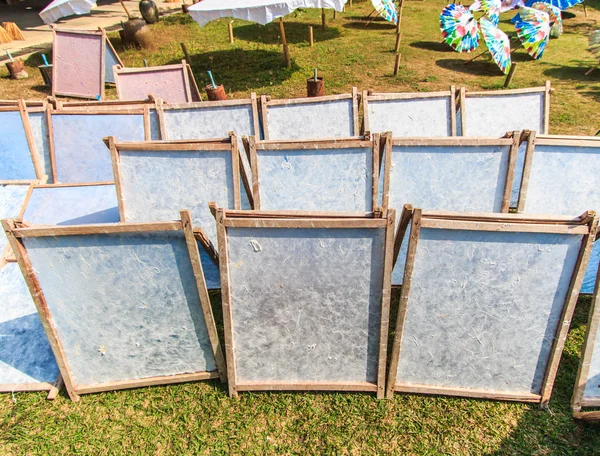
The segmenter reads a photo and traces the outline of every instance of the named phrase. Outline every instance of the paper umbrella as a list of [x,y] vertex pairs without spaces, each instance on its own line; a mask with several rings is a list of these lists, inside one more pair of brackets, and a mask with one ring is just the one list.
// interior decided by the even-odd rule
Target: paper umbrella
[[511,59],[510,40],[506,34],[492,23],[492,22],[485,17],[481,18],[479,23],[484,40],[495,62],[504,74],[508,74],[511,66]]
[[371,0],[372,5],[381,17],[390,22],[397,23],[398,19],[396,7],[393,0]]
[[541,58],[543,54],[549,39],[550,29],[550,21],[548,13],[524,6],[520,11],[521,20],[515,24],[518,36],[528,54],[535,59]]
[[461,5],[455,4],[450,4],[442,10],[440,17],[440,28],[445,42],[458,52],[470,52],[478,47],[480,34],[478,25],[473,15],[468,9]]
[[531,5],[532,8],[548,13],[551,27],[550,32],[550,36],[557,38],[561,36],[563,31],[561,10],[557,7],[545,2],[539,1]]

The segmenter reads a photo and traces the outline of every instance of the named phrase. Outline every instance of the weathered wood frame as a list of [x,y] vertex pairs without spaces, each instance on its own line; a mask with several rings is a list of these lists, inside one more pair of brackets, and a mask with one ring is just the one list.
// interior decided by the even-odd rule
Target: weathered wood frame
[[517,212],[521,213],[525,211],[526,201],[532,164],[536,146],[550,146],[575,147],[580,148],[585,147],[600,148],[600,137],[584,136],[570,136],[548,135],[536,135],[535,132],[531,132],[531,136],[526,148],[524,164],[517,207]]
[[[124,101],[128,100],[122,100],[122,91],[119,82],[119,76],[123,74],[148,73],[166,71],[181,70],[184,83],[185,95],[189,103],[193,103],[192,92],[192,88],[194,91],[196,96],[201,100],[201,97],[191,69],[184,59],[180,64],[175,64],[149,67],[133,68],[125,68],[122,66],[114,66],[113,70],[118,99]],[[155,94],[147,94],[151,96]]]
[[357,87],[353,87],[351,94],[330,95],[328,96],[303,98],[287,99],[271,99],[271,97],[263,95],[260,102],[261,112],[261,118],[263,129],[263,136],[264,140],[269,140],[268,121],[268,107],[273,106],[298,105],[305,104],[317,104],[331,101],[352,100],[352,114],[353,136],[358,136],[360,131],[359,118],[359,104],[360,98]]
[[[257,141],[255,137],[251,136],[244,139],[244,144],[247,144],[247,151],[249,155],[249,161],[251,168],[253,201],[255,210],[260,210],[260,175],[258,163],[258,154],[262,151],[297,150],[305,150],[322,151],[334,149],[367,148],[371,148],[372,159],[371,182],[371,206],[370,211],[375,211],[378,206],[378,191],[380,164],[380,135],[375,133],[372,137],[368,136],[343,139],[334,139],[312,140],[308,141],[300,140],[288,140],[284,141],[274,140]],[[384,213],[388,205],[384,204],[383,207]]]
[[369,91],[363,91],[362,99],[363,127],[363,132],[371,131],[368,107],[370,102],[402,100],[418,100],[434,98],[449,98],[450,104],[450,123],[451,137],[457,136],[457,112],[458,108],[457,99],[458,92],[455,86],[451,86],[448,91],[428,92],[386,93],[380,93]]
[[458,108],[460,111],[461,136],[465,136],[468,129],[466,123],[466,98],[473,97],[485,97],[502,96],[523,94],[538,93],[544,94],[544,115],[543,122],[545,131],[537,133],[544,134],[549,134],[550,108],[550,96],[554,90],[551,86],[550,81],[546,81],[545,86],[541,87],[524,88],[518,89],[471,92],[464,87],[461,87],[459,93],[459,101]]
[[[15,219],[3,219],[2,224],[30,291],[54,354],[68,394],[73,401],[78,401],[81,394],[186,382],[219,378],[224,382],[226,378],[226,367],[219,339],[201,264],[198,247],[192,226],[190,213],[186,210],[181,210],[181,221],[142,223],[125,223],[69,226],[51,226],[43,225],[22,227]],[[62,343],[35,272],[31,264],[22,237],[37,237],[81,235],[102,235],[126,233],[149,233],[158,231],[180,231],[184,234],[197,289],[202,312],[206,323],[207,331],[215,359],[217,371],[191,373],[126,380],[86,385],[78,385],[74,383]]]
[[581,359],[579,365],[571,403],[573,417],[577,419],[592,420],[596,421],[600,419],[600,411],[582,411],[582,408],[592,407],[600,407],[600,398],[588,399],[584,398],[595,343],[598,336],[598,331],[600,324],[600,272],[596,277],[592,302],[589,313],[588,323],[584,340]]
[[46,102],[33,102],[30,106],[27,101],[20,99],[14,102],[6,102],[8,103],[0,106],[0,112],[19,112],[23,126],[36,178],[31,180],[0,180],[0,184],[20,184],[31,183],[44,178],[44,171],[42,168],[34,138],[29,115],[30,112],[42,112],[46,111]]
[[101,29],[97,31],[70,29],[58,29],[54,26],[52,26],[53,41],[52,52],[52,63],[53,67],[52,76],[52,97],[61,96],[88,99],[94,99],[94,97],[73,93],[56,91],[57,83],[57,79],[59,76],[59,72],[57,71],[56,58],[57,53],[56,44],[56,35],[59,34],[84,35],[89,35],[96,36],[101,38],[101,53],[100,57],[101,61],[100,70],[100,89],[99,94],[102,101],[105,97],[105,63],[106,43],[108,42],[111,48],[119,61],[121,60],[107,38],[105,29]]
[[[149,105],[136,105],[131,108],[112,109],[106,108],[97,109],[93,106],[82,109],[52,109],[50,106],[47,111],[47,125],[49,140],[49,146],[52,178],[54,183],[60,183],[59,177],[57,171],[57,164],[53,122],[53,116],[72,115],[128,115],[142,115],[144,127],[144,139],[148,142],[151,138],[150,109]],[[114,183],[111,181],[105,182],[93,182],[90,184]]]
[[[576,218],[560,216],[531,216],[519,214],[466,213],[435,211],[426,211],[408,205],[404,207],[403,218],[409,218],[412,222],[409,240],[407,257],[399,305],[387,384],[387,397],[392,399],[394,392],[458,396],[509,401],[536,402],[546,406],[550,398],[560,360],[583,279],[591,253],[598,226],[598,218],[595,212],[589,211]],[[506,232],[571,234],[583,236],[578,256],[562,310],[552,347],[540,394],[521,394],[509,392],[439,386],[399,384],[396,382],[404,324],[408,308],[411,284],[420,233],[421,228],[455,230]]]
[[[0,384],[0,393],[18,392],[47,391],[49,392],[47,399],[51,400],[55,399],[62,385],[62,378],[59,373],[54,383],[41,382],[37,383],[11,384]],[[0,252],[0,271],[5,267],[7,263],[15,263],[17,260],[13,253],[11,256],[12,249],[9,241],[9,243],[3,252]],[[21,220],[25,212],[34,188],[38,186],[44,186],[47,184],[38,184],[32,183],[28,185],[28,190],[18,214],[18,220]]]
[[[365,213],[347,213],[295,211],[228,211],[211,204],[211,210],[216,217],[218,238],[225,342],[229,395],[233,397],[237,396],[239,391],[271,391],[275,390],[296,391],[355,391],[376,392],[378,400],[384,398],[391,292],[393,248],[393,242],[395,223],[395,209],[389,209],[386,214],[369,212]],[[227,227],[236,228],[338,228],[364,228],[385,229],[385,244],[378,362],[377,383],[361,382],[275,382],[251,382],[241,383],[237,381],[233,332],[232,300],[230,290]]]
[[[392,163],[392,151],[394,146],[405,147],[417,147],[421,146],[428,147],[466,147],[489,146],[510,147],[506,175],[504,179],[504,185],[501,212],[508,213],[510,206],[510,199],[514,178],[520,138],[520,132],[517,131],[507,134],[505,138],[468,138],[458,137],[436,138],[393,138],[385,143],[384,166],[383,206],[387,207],[389,203],[390,184]],[[399,228],[397,236],[405,232],[401,233]],[[396,243],[403,241],[397,238]],[[397,248],[399,250],[399,244]]]

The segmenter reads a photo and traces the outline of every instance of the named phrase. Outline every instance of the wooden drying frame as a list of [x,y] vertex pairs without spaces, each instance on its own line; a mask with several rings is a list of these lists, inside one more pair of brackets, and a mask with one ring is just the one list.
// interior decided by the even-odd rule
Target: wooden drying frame
[[482,97],[515,95],[522,94],[537,93],[544,94],[544,116],[543,121],[544,127],[544,131],[539,133],[548,134],[549,132],[550,110],[550,97],[554,90],[551,86],[550,81],[546,81],[545,86],[541,87],[526,88],[506,90],[501,90],[474,92],[470,92],[464,87],[460,87],[459,98],[460,119],[461,129],[461,135],[466,136],[467,129],[466,122],[466,105],[465,100],[469,97]]
[[85,111],[89,110],[96,111],[104,109],[109,110],[113,110],[122,109],[126,110],[131,109],[138,109],[141,107],[148,106],[151,108],[155,108],[155,100],[149,98],[145,100],[128,101],[116,100],[92,101],[80,101],[66,102],[56,99],[51,99],[51,103],[55,109],[59,111],[66,110],[80,110]]
[[600,324],[600,305],[599,301],[600,293],[599,287],[600,283],[600,275],[597,272],[592,300],[592,304],[590,308],[587,327],[583,346],[582,355],[577,373],[575,385],[571,402],[572,413],[574,418],[595,421],[600,420],[600,411],[582,411],[582,408],[592,407],[600,407],[600,398],[591,398],[586,400],[584,396],[596,340],[598,336],[598,331]]
[[[138,151],[148,152],[157,151],[169,151],[175,153],[183,151],[230,152],[232,157],[232,176],[234,200],[234,209],[241,209],[240,178],[240,154],[237,136],[231,132],[229,138],[219,139],[193,140],[156,141],[134,142],[117,142],[114,137],[105,138],[105,143],[110,151],[117,196],[119,214],[121,222],[128,222],[125,208],[126,204],[123,194],[123,183],[121,175],[121,151],[133,152]],[[213,261],[218,265],[218,253],[214,246],[201,228],[195,228],[194,231],[197,239],[203,246]]]
[[[184,89],[187,102],[192,103],[193,101],[191,89],[194,89],[195,94],[200,100],[201,97],[190,67],[184,59],[180,64],[175,64],[149,67],[133,68],[125,68],[121,65],[117,65],[113,67],[113,71],[114,75],[118,99],[122,101],[128,101],[126,100],[122,100],[122,92],[119,83],[119,76],[123,74],[145,73],[166,71],[181,70],[184,81]],[[149,96],[153,96],[155,94],[148,94]]]
[[[371,211],[375,211],[378,206],[378,190],[380,163],[380,134],[375,134],[371,136],[342,139],[302,140],[290,140],[256,141],[255,136],[244,137],[244,143],[251,168],[252,178],[253,207],[257,210],[261,209],[260,187],[258,159],[258,151],[304,150],[323,151],[334,149],[363,148],[370,148],[372,158],[371,181]],[[387,206],[384,204],[383,211],[386,212]]]
[[[53,383],[42,382],[34,383],[12,384],[0,384],[0,393],[24,392],[39,391],[46,391],[49,393],[47,397],[48,400],[54,400],[62,386],[62,378],[60,372]],[[0,252],[0,271],[9,263],[18,262],[14,255],[9,255],[12,250],[9,242],[4,251],[5,252]],[[28,185],[28,189],[18,214],[18,218],[21,220],[23,216],[32,194],[32,192],[36,184],[32,183]]]
[[[62,226],[37,225],[23,226],[13,219],[3,219],[2,224],[32,296],[58,365],[69,397],[74,401],[79,401],[79,395],[97,392],[185,382],[218,378],[225,382],[226,374],[226,367],[220,344],[200,259],[200,254],[192,226],[190,211],[185,210],[180,211],[181,221],[142,223],[128,223]],[[30,237],[49,237],[80,235],[105,235],[127,233],[150,233],[159,231],[180,231],[184,234],[202,311],[218,371],[178,374],[170,376],[161,376],[84,385],[78,385],[74,383],[62,343],[35,272],[30,262],[27,251],[21,238]]]
[[359,96],[357,87],[353,87],[351,94],[330,95],[328,96],[288,99],[278,99],[274,100],[269,96],[261,95],[261,117],[263,128],[263,134],[264,140],[269,140],[268,123],[268,107],[273,106],[298,105],[301,104],[316,104],[326,102],[345,100],[352,100],[352,108],[353,116],[352,120],[353,130],[353,136],[358,136],[360,127],[359,122]]
[[28,106],[28,102],[22,99],[18,99],[14,104],[0,106],[0,112],[19,112],[31,157],[36,179],[26,180],[0,180],[0,185],[5,184],[18,184],[31,183],[44,178],[44,173],[38,153],[29,117],[29,112],[42,112],[46,111],[46,103],[44,102],[35,103],[35,106]]
[[[408,218],[412,221],[397,320],[387,384],[387,397],[392,399],[394,392],[448,395],[508,401],[536,402],[544,406],[549,402],[560,360],[577,300],[598,228],[598,218],[595,212],[589,211],[576,218],[561,216],[530,216],[522,214],[464,213],[437,211],[427,211],[407,205],[403,209],[403,218]],[[406,384],[397,384],[396,380],[404,325],[407,311],[417,248],[421,228],[455,230],[532,233],[549,233],[583,235],[581,246],[566,296],[550,354],[540,393],[516,393],[499,391],[426,385]]]
[[[122,109],[109,109],[105,108],[97,109],[93,106],[88,108],[71,110],[67,109],[54,109],[50,106],[47,111],[47,127],[49,139],[49,147],[52,178],[54,183],[60,183],[59,177],[57,171],[57,162],[55,148],[53,121],[53,116],[70,115],[78,115],[82,116],[91,115],[139,115],[143,116],[144,132],[144,139],[148,141],[151,139],[150,106],[146,105],[136,105],[132,108]],[[114,183],[112,181],[108,182],[93,182],[90,184]]]
[[529,181],[531,173],[531,169],[536,146],[545,146],[582,147],[600,148],[600,137],[586,136],[574,136],[536,135],[535,132],[530,132],[530,138],[527,145],[524,163],[517,208],[517,212],[524,212],[525,210]]
[[[504,185],[501,212],[505,213],[509,212],[511,195],[519,146],[521,138],[520,132],[516,131],[509,133],[503,138],[475,138],[453,137],[431,138],[393,138],[385,143],[384,166],[384,182],[382,206],[389,207],[389,197],[392,162],[392,150],[394,146],[405,147],[423,146],[438,147],[452,147],[457,148],[466,147],[489,146],[510,147],[509,152],[506,176],[504,178]],[[396,239],[396,243],[401,242],[401,240]],[[398,235],[401,234],[399,230]]]
[[457,104],[456,99],[458,93],[455,86],[451,86],[448,91],[428,92],[391,93],[377,93],[370,91],[363,91],[362,99],[363,113],[363,132],[371,131],[369,119],[369,113],[368,108],[369,102],[403,100],[420,100],[434,98],[449,98],[450,102],[450,137],[457,136]]
[[[217,222],[222,301],[229,395],[233,397],[237,396],[239,391],[271,391],[276,390],[299,391],[355,391],[376,392],[378,400],[384,398],[390,308],[392,273],[393,242],[395,223],[395,209],[389,209],[386,215],[380,212],[343,214],[330,212],[282,211],[231,211],[218,208],[213,202],[209,206]],[[237,381],[233,335],[232,300],[230,289],[227,228],[298,228],[302,229],[325,228],[362,228],[385,229],[384,265],[382,289],[381,316],[378,360],[377,383],[361,382],[256,382],[241,383]]]
[[122,61],[109,40],[108,40],[105,29],[100,29],[97,31],[70,29],[58,29],[52,24],[53,44],[52,51],[52,65],[53,69],[52,74],[52,97],[60,96],[89,99],[94,99],[94,97],[90,96],[66,92],[62,92],[56,91],[57,83],[57,74],[58,76],[56,61],[57,52],[55,48],[56,44],[56,34],[87,35],[91,35],[101,37],[101,53],[100,57],[101,61],[100,70],[100,91],[99,95],[101,100],[105,98],[105,86],[106,46],[108,45],[113,52],[120,65],[123,65]]

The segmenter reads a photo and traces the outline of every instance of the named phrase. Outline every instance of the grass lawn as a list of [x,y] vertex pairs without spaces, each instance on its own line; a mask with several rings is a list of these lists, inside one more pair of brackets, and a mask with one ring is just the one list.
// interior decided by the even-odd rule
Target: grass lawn
[[[43,393],[0,394],[0,454],[53,454],[312,453],[371,454],[375,453],[438,454],[587,454],[600,452],[600,428],[572,420],[569,407],[590,301],[588,296],[579,300],[548,411],[529,405],[466,399],[397,394],[393,400],[377,401],[372,395],[356,393],[241,393],[239,399],[228,399],[225,386],[216,381],[89,395],[76,404],[69,401],[64,393],[54,402],[46,401]],[[305,80],[316,66],[326,79],[326,93],[345,93],[353,86],[380,91],[436,91],[453,84],[474,89],[497,89],[503,86],[504,78],[492,61],[484,58],[465,66],[463,62],[472,56],[457,54],[441,42],[437,16],[446,2],[438,0],[408,1],[404,7],[401,70],[393,77],[394,26],[378,20],[366,28],[364,19],[371,10],[370,2],[354,0],[354,5],[333,22],[330,12],[328,30],[321,30],[319,10],[299,11],[286,18],[286,30],[292,56],[292,69],[284,68],[277,22],[264,27],[234,20],[235,44],[229,44],[225,19],[200,28],[188,17],[174,14],[153,27],[153,50],[124,50],[113,32],[110,36],[126,66],[141,66],[145,58],[151,66],[177,62],[184,58],[178,43],[185,42],[192,57],[194,73],[200,87],[208,82],[205,70],[212,69],[218,82],[223,83],[232,98],[246,97],[252,91],[277,97],[305,96]],[[552,97],[551,132],[565,134],[594,134],[600,127],[600,69],[585,77],[585,71],[596,63],[586,48],[588,32],[600,28],[600,0],[587,0],[588,18],[584,17],[582,7],[571,8],[564,21],[565,35],[552,41],[541,61],[532,61],[522,49],[515,50],[514,58],[519,64],[512,87],[538,86],[550,79],[556,90]],[[34,54],[26,60],[31,79],[10,82],[5,69],[0,69],[0,99],[40,99],[48,95],[36,66],[42,63],[40,54]],[[315,27],[315,47],[308,46],[308,24]],[[212,293],[212,302],[219,318],[220,294]],[[500,26],[507,31],[515,29],[505,19]],[[395,289],[392,304],[395,309],[400,294]],[[113,88],[108,97],[117,97]]]

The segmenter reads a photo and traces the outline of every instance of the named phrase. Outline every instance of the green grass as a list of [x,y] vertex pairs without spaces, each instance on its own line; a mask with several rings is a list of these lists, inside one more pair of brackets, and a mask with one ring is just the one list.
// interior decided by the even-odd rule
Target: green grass
[[[548,411],[532,405],[466,399],[397,394],[393,400],[378,401],[370,394],[305,393],[241,393],[238,399],[228,399],[224,384],[214,381],[83,396],[79,404],[71,403],[63,393],[55,402],[47,402],[43,393],[0,394],[0,454],[286,454],[584,454],[597,453],[600,446],[600,431],[596,426],[572,420],[569,408],[590,302],[585,296],[579,301]],[[233,98],[245,97],[252,91],[277,97],[304,96],[306,80],[315,65],[326,79],[326,93],[345,93],[353,86],[381,91],[435,91],[453,84],[475,89],[498,89],[505,80],[493,63],[485,58],[466,66],[462,63],[472,56],[456,54],[441,43],[437,17],[445,1],[407,1],[403,16],[402,63],[397,77],[393,76],[394,27],[377,20],[365,29],[363,18],[371,11],[370,2],[360,1],[333,22],[329,13],[329,29],[320,29],[320,11],[301,11],[286,18],[286,29],[293,62],[291,69],[284,68],[277,22],[263,27],[234,20],[235,44],[228,43],[226,20],[212,23],[201,29],[183,15],[170,16],[153,28],[153,50],[123,50],[113,32],[110,36],[127,66],[141,66],[145,57],[152,66],[180,61],[183,57],[178,43],[185,42],[192,56],[194,73],[200,86],[207,83],[206,70],[211,69]],[[556,90],[552,98],[551,132],[566,134],[591,134],[600,128],[600,69],[587,77],[582,74],[595,63],[586,48],[586,33],[600,26],[600,1],[588,0],[588,19],[579,6],[571,10],[576,15],[565,19],[565,35],[551,42],[542,61],[531,61],[521,49],[514,53],[519,65],[512,87],[540,86],[549,78]],[[36,53],[26,60],[32,78],[22,81],[8,81],[5,70],[0,70],[0,99],[23,97],[37,99],[47,96],[36,67],[42,60]],[[315,27],[315,47],[308,47],[308,24]],[[213,306],[219,320],[220,294],[212,293]],[[392,305],[397,307],[399,295],[395,290]],[[501,26],[508,31],[512,28],[505,20]]]

